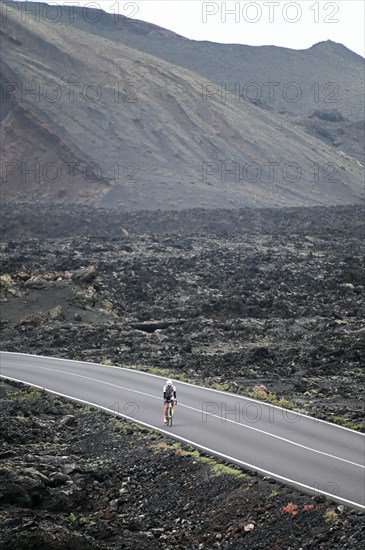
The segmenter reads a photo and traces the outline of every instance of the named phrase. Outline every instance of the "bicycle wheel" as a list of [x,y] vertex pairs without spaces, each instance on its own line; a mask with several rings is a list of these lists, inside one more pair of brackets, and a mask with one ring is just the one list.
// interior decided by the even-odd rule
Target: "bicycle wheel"
[[168,413],[168,425],[171,426],[172,426],[172,409],[171,404],[169,404]]

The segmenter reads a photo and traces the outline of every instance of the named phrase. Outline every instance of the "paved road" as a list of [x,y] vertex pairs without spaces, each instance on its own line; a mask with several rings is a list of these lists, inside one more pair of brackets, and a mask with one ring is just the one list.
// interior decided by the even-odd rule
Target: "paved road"
[[103,408],[164,432],[207,451],[227,458],[231,461],[292,485],[311,495],[322,493],[344,504],[360,509],[365,509],[365,470],[364,461],[365,439],[363,434],[247,398],[177,382],[178,404],[172,428],[164,428],[162,409],[162,389],[164,380],[160,377],[136,371],[82,362],[12,353],[0,352],[0,375],[47,389],[61,395]]

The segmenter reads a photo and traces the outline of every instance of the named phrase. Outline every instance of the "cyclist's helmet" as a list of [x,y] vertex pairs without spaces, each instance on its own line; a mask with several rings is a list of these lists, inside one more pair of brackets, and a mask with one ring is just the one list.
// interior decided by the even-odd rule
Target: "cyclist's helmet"
[[171,379],[168,379],[166,382],[166,386],[172,386],[173,384]]

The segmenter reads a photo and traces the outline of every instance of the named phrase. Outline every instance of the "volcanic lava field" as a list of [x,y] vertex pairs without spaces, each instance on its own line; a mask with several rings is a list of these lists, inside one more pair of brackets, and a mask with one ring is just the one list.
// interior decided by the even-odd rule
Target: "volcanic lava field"
[[363,420],[363,393],[360,357],[364,334],[362,250],[362,209],[357,207],[269,210],[146,212],[130,214],[70,207],[14,207],[3,212],[1,297],[2,305],[1,329],[2,349],[136,367],[247,394],[257,385],[264,385],[268,393],[291,402],[293,407],[325,419],[360,424]]

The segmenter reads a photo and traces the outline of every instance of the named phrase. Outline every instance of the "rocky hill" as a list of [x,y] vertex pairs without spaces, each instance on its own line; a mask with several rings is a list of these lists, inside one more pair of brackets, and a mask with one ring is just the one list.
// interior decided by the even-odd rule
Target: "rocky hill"
[[[23,15],[28,21],[35,17],[39,20],[58,21],[70,28],[82,30],[140,51],[198,74],[202,84],[206,81],[225,85],[227,90],[234,90],[236,86],[241,99],[247,99],[277,112],[283,111],[296,115],[310,116],[316,111],[321,110],[330,111],[335,108],[342,116],[352,121],[364,120],[365,108],[363,100],[365,85],[363,73],[364,69],[364,59],[341,44],[328,40],[317,44],[306,50],[296,50],[273,46],[251,46],[235,44],[221,44],[212,42],[191,40],[153,24],[92,8],[66,7],[62,10],[54,6],[49,6],[45,9],[43,4],[27,2],[28,13],[35,12],[36,16]],[[220,94],[216,87],[215,94]]]
[[[239,101],[230,95],[223,101],[220,93],[216,93],[216,80],[224,78],[224,73],[211,74],[209,66],[205,74],[204,48],[221,48],[221,61],[228,72],[236,65],[234,47],[195,43],[150,25],[139,22],[128,32],[118,27],[112,17],[103,13],[104,21],[93,24],[77,16],[72,23],[64,20],[52,23],[51,16],[25,17],[18,5],[14,11],[8,9],[2,20],[2,116],[0,134],[2,145],[2,202],[17,201],[79,203],[134,210],[143,208],[178,209],[193,207],[293,206],[355,203],[361,201],[363,182],[363,167],[358,152],[339,151],[330,139],[313,128],[310,134],[301,121],[293,123],[289,116],[262,108],[246,97]],[[339,105],[346,116],[361,117],[358,95],[361,91],[361,59],[342,47],[330,44],[297,54],[304,62],[283,63],[292,81],[297,78],[294,66],[306,79],[308,74],[303,67],[312,67],[314,79],[318,77],[329,50],[337,52],[332,68],[345,65],[355,78],[344,101]],[[281,64],[273,58],[277,53],[282,61],[294,53],[237,46],[240,58],[250,60],[251,67],[264,68],[255,56],[258,52],[268,66],[277,67]],[[200,60],[200,65],[185,66],[171,53],[184,52],[183,59]],[[236,74],[246,73],[247,67],[238,64]],[[308,107],[302,109],[304,114],[312,114],[312,106]],[[255,78],[255,72],[248,72],[251,80]]]

